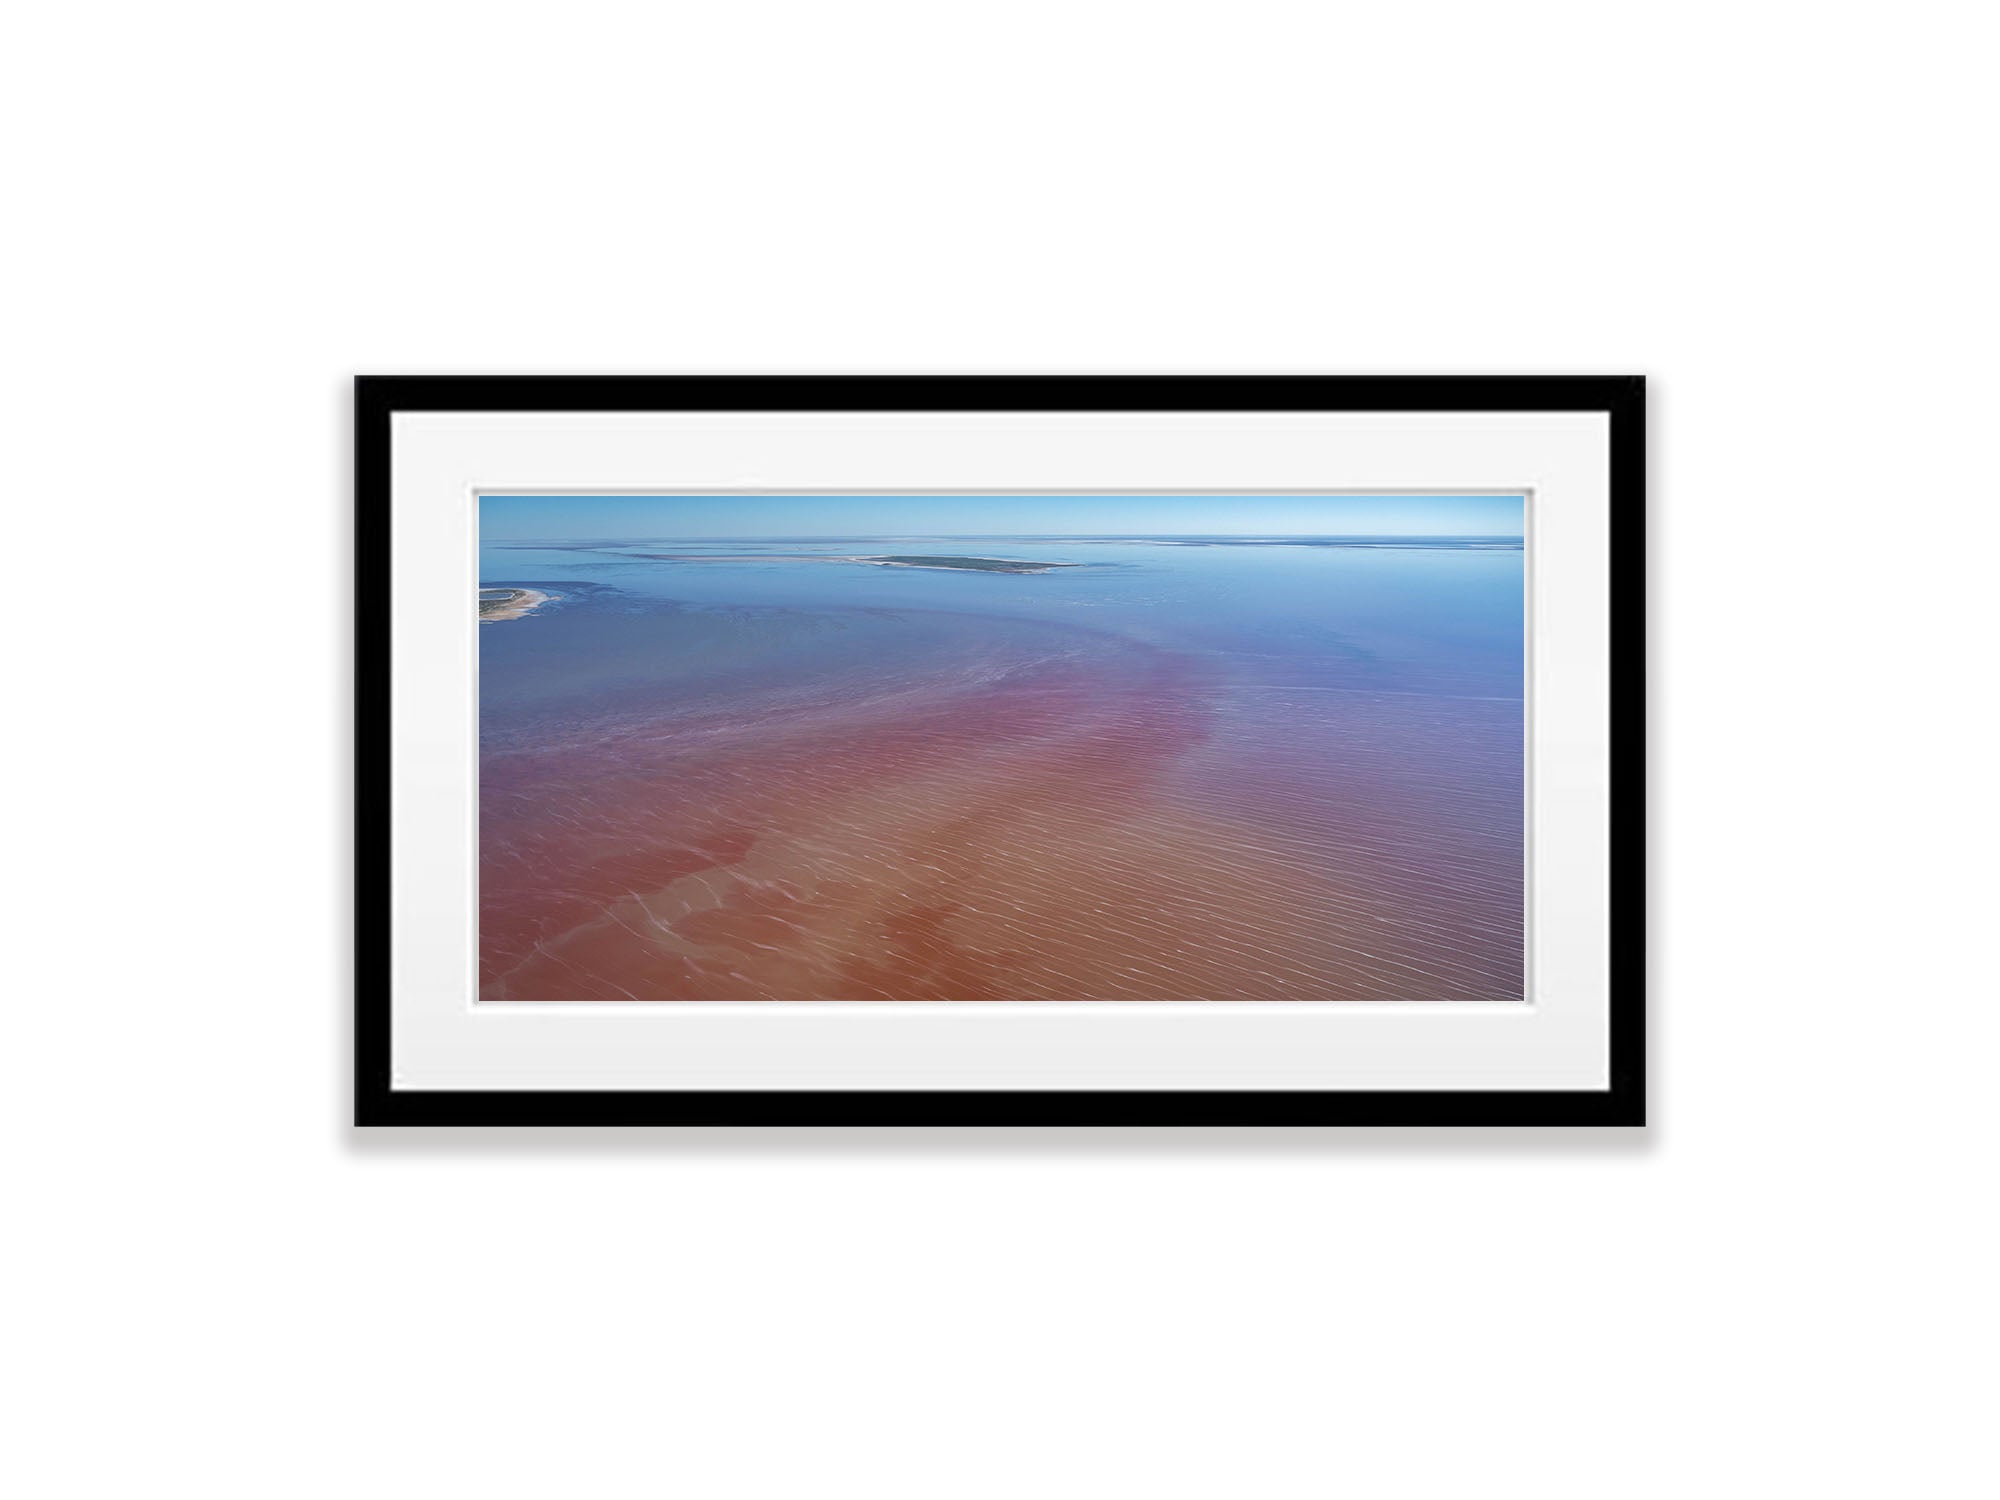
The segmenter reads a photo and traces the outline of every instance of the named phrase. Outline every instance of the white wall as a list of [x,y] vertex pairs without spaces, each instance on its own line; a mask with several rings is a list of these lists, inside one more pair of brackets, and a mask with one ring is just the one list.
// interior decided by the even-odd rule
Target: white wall
[[[1974,1494],[1990,1461],[1992,1178],[1991,772],[1994,360],[1991,42],[1975,4],[1089,4],[216,4],[38,7],[9,26],[4,349],[11,778],[5,1362],[17,1378],[0,1468],[21,1495],[701,1496]],[[1553,1136],[738,1134],[356,1141],[344,1128],[346,380],[357,371],[1629,371],[1654,378],[1658,609],[1657,1128],[1642,1142]]]

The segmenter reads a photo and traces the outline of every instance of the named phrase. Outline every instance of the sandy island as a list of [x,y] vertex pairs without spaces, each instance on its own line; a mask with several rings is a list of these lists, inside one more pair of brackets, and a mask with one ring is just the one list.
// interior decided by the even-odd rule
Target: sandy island
[[506,621],[521,618],[544,602],[562,597],[530,589],[504,589],[496,588],[479,590],[478,609],[480,622]]
[[1055,569],[1087,566],[1076,562],[1026,560],[963,555],[872,554],[862,555],[796,554],[774,553],[742,554],[635,553],[627,556],[689,564],[790,561],[812,564],[858,564],[881,567],[901,567],[951,571],[971,571],[1016,574],[1043,574]]
[[887,567],[901,567],[959,571],[973,571],[1030,574],[1044,573],[1056,568],[1078,566],[1073,563],[1051,561],[1043,562],[967,556],[876,555],[834,559]]

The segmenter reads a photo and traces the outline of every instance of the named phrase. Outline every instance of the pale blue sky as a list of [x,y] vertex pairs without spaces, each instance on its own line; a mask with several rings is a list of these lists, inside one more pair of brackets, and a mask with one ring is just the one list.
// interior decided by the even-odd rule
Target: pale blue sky
[[483,496],[481,531],[486,540],[848,536],[1059,535],[1523,535],[1524,501],[1522,495],[1438,496],[1400,495],[1173,495],[1147,496],[975,495],[615,496],[582,494]]

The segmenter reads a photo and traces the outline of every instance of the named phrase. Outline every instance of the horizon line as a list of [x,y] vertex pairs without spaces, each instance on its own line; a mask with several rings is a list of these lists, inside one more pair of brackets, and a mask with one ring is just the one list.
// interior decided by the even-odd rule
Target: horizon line
[[[491,540],[693,541],[720,540],[734,541],[882,539],[923,540],[1001,539],[1096,540],[1218,537],[1261,539],[1272,536],[1270,532],[1178,532],[1156,531],[1141,533],[950,533],[929,531],[921,533],[890,533],[847,531],[834,533],[639,535],[624,536],[556,534],[495,537]],[[1307,538],[1332,539],[1371,537],[1441,538],[1475,537],[1525,541],[1525,533],[1461,532],[1281,532],[1271,539]]]

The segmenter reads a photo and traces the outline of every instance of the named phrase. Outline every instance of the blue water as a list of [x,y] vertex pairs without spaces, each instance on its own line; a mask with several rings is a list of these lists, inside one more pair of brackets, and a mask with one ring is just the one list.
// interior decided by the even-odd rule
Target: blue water
[[[762,606],[811,611],[855,609],[1021,618],[1090,627],[1227,663],[1232,678],[1456,697],[1520,698],[1523,679],[1523,553],[1517,540],[1489,538],[1368,539],[1349,545],[1323,539],[1217,544],[1182,539],[1036,539],[996,538],[900,539],[507,542],[481,550],[481,587],[532,586],[566,596],[538,612],[609,611],[667,602],[696,609]],[[1080,564],[1039,575],[873,566],[827,560],[867,554],[984,556]],[[481,631],[482,650],[503,655],[532,648],[528,630],[490,626]]]

